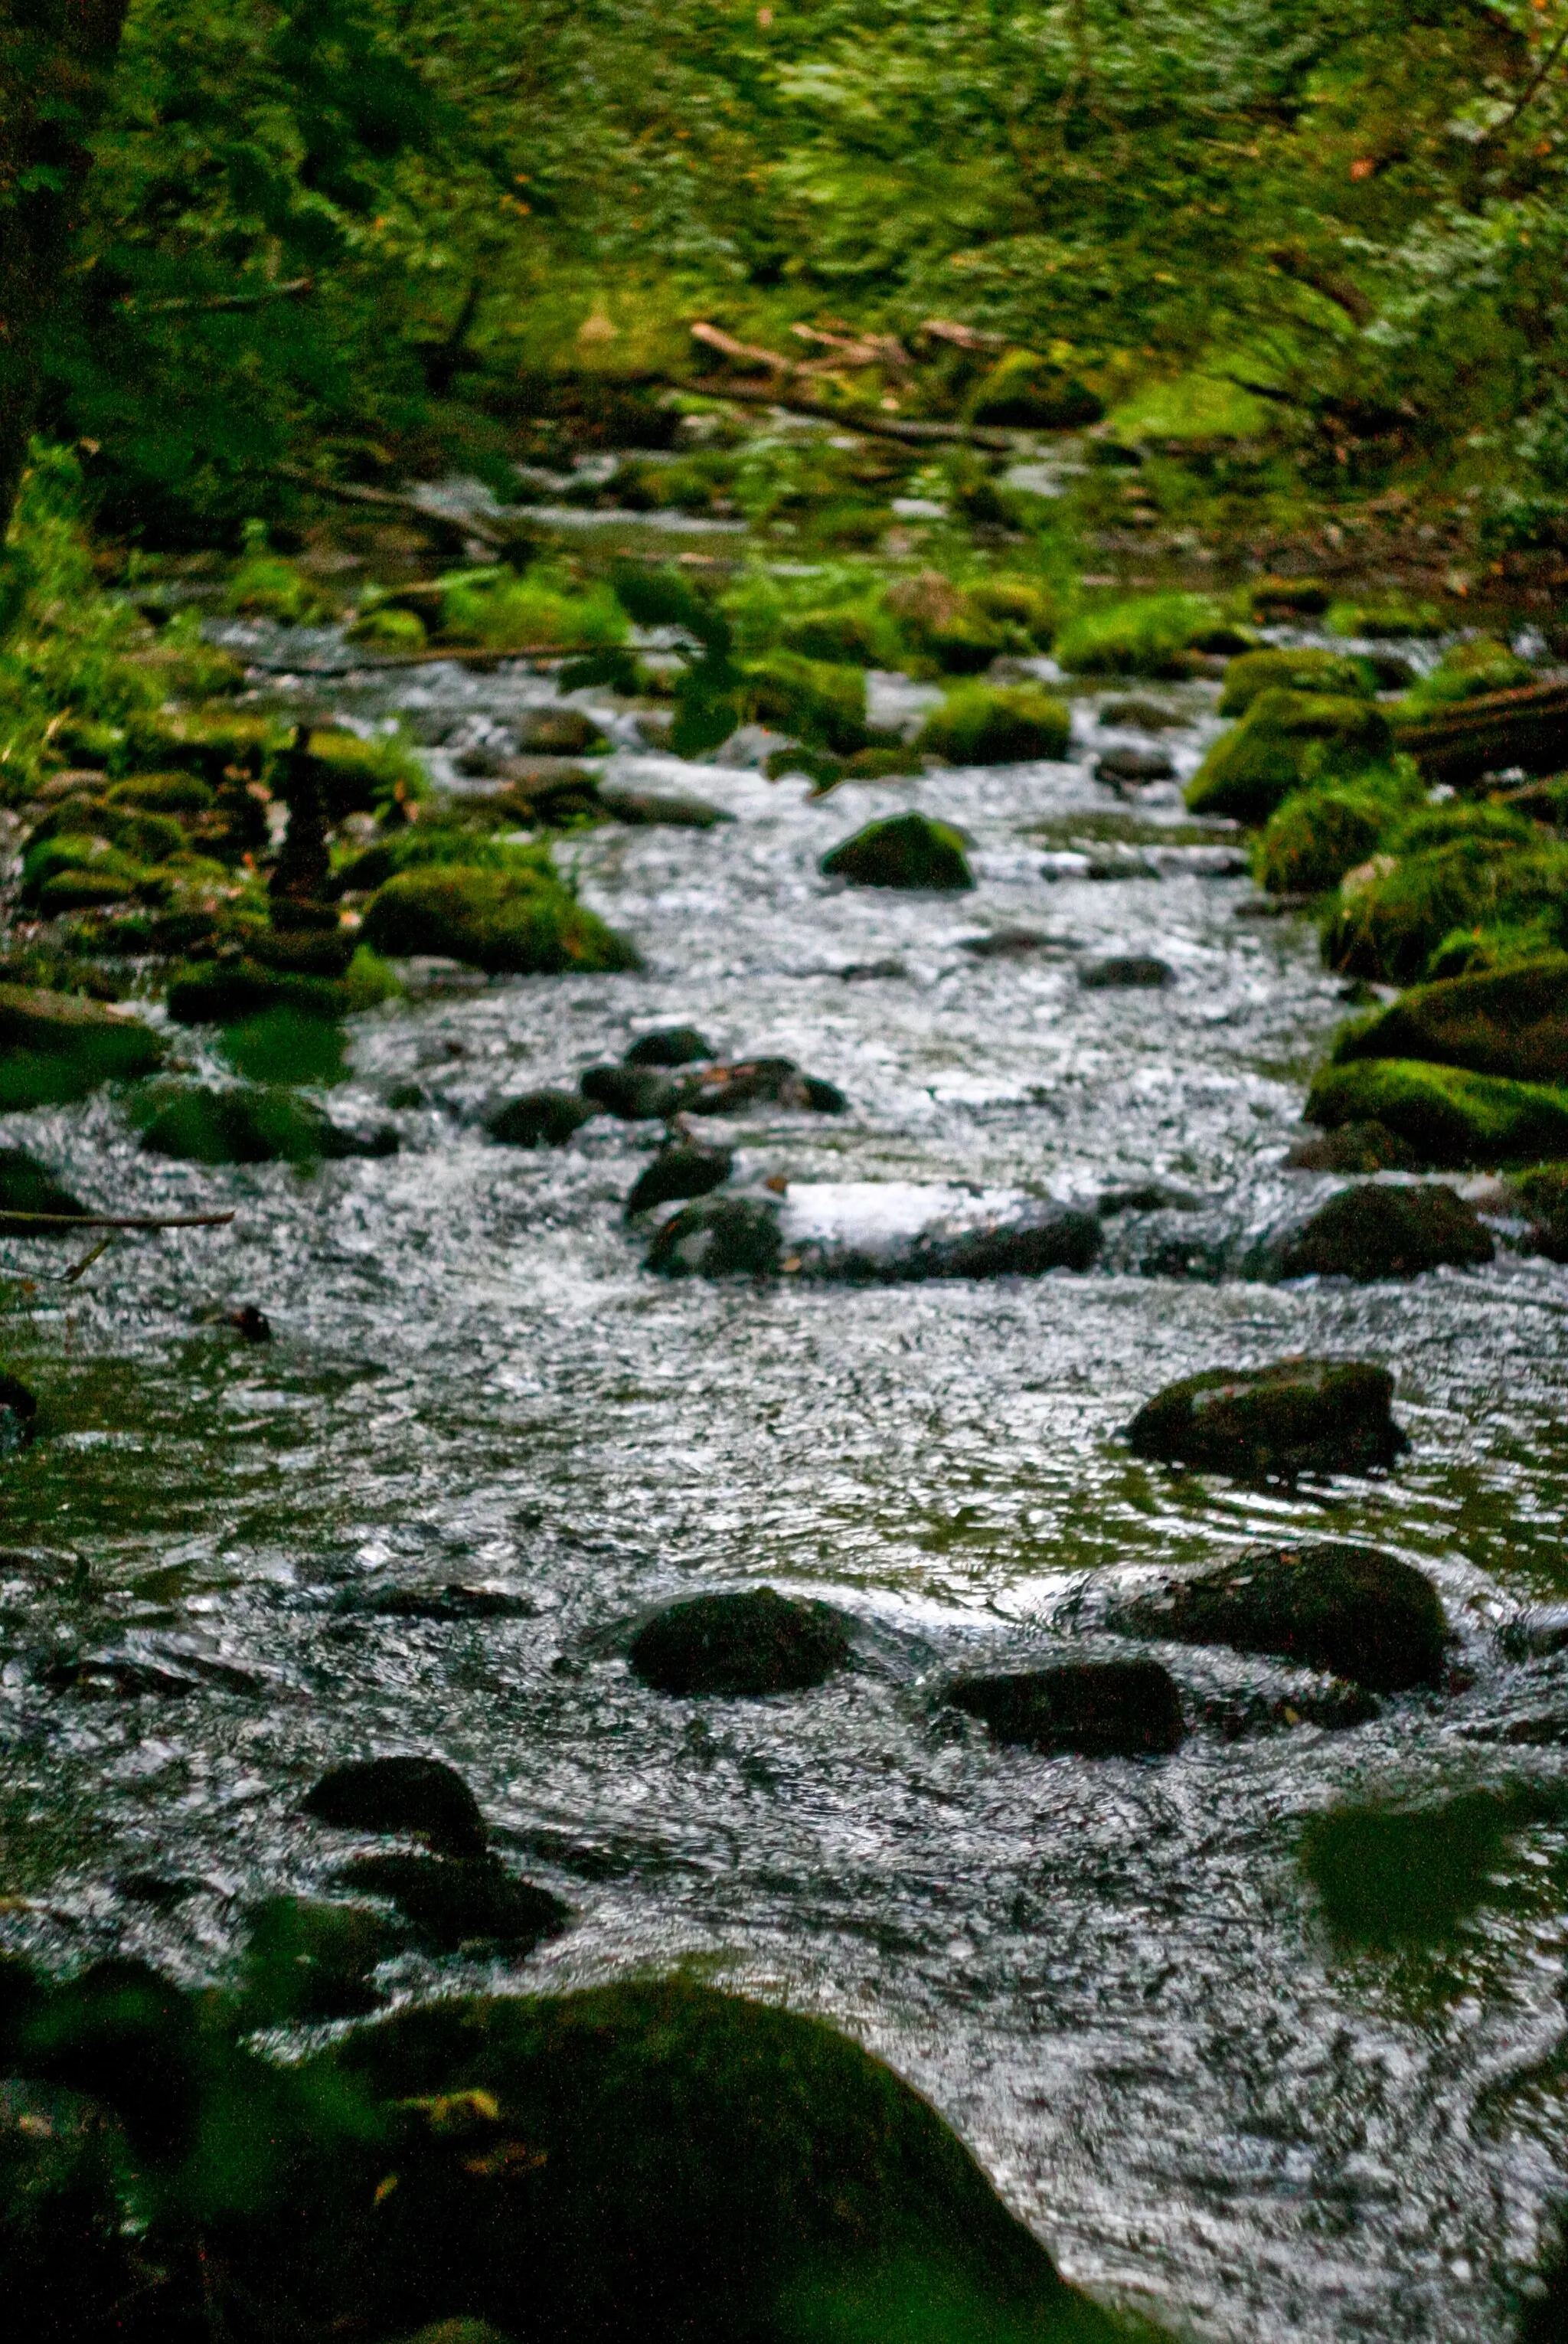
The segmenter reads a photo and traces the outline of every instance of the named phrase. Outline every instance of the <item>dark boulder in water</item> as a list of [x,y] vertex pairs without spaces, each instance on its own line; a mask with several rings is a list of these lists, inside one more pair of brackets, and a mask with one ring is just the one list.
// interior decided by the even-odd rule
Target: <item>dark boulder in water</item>
[[755,1105],[769,1104],[817,1113],[836,1114],[847,1111],[848,1101],[835,1085],[805,1073],[790,1058],[770,1057],[709,1066],[679,1078],[676,1086],[677,1111],[699,1115],[740,1114]]
[[735,1161],[732,1150],[706,1148],[682,1144],[663,1148],[644,1169],[628,1195],[625,1210],[629,1217],[668,1202],[688,1200],[708,1195],[729,1178]]
[[768,1276],[778,1271],[782,1258],[778,1215],[774,1207],[749,1198],[702,1197],[689,1204],[661,1225],[655,1236],[647,1258],[648,1268],[671,1278],[696,1276],[713,1278],[734,1275]]
[[303,2022],[328,2022],[367,2016],[386,1998],[368,1978],[375,1966],[407,1949],[408,1931],[371,1909],[321,1898],[281,1894],[268,1899],[254,1913],[245,1981],[247,2016],[252,2024],[267,2026]]
[[674,1695],[707,1694],[750,1696],[800,1690],[818,1685],[849,1662],[850,1647],[840,1615],[827,1605],[785,1598],[766,1586],[748,1592],[707,1595],[674,1603],[648,1622],[632,1641],[628,1656],[633,1672],[657,1691]]
[[1393,1379],[1385,1369],[1367,1364],[1301,1359],[1251,1370],[1215,1369],[1170,1385],[1141,1408],[1127,1430],[1134,1454],[1164,1462],[1223,1472],[1244,1481],[1292,1480],[1303,1473],[1364,1472],[1390,1465],[1409,1444],[1390,1413]]
[[569,1909],[556,1896],[508,1874],[493,1855],[454,1857],[391,1853],[357,1858],[344,1867],[338,1876],[344,1887],[358,1894],[387,1898],[435,1951],[454,1952],[467,1945],[496,1944],[522,1954],[568,1926]]
[[1342,1276],[1361,1282],[1416,1277],[1439,1266],[1480,1266],[1494,1258],[1495,1244],[1471,1205],[1444,1185],[1434,1183],[1389,1185],[1372,1181],[1340,1191],[1299,1228],[1267,1248],[1267,1273],[1281,1280],[1314,1276]]
[[1352,1176],[1370,1175],[1387,1170],[1412,1170],[1420,1167],[1421,1151],[1378,1122],[1342,1123],[1338,1128],[1293,1142],[1284,1158],[1284,1168]]
[[[72,1234],[57,1223],[81,1217],[87,1209],[58,1182],[49,1169],[23,1147],[0,1147],[0,1237],[59,1238]],[[41,1222],[25,1217],[34,1216],[48,1217]]]
[[1166,962],[1151,955],[1120,955],[1081,963],[1078,974],[1080,985],[1087,989],[1161,989],[1174,982],[1174,972]]
[[482,1853],[487,1834],[477,1801],[462,1777],[443,1762],[412,1755],[396,1755],[342,1763],[327,1772],[303,1801],[304,1812],[328,1824],[366,1832],[407,1834],[424,1838],[439,1851],[464,1856]]
[[524,1094],[502,1106],[488,1117],[486,1127],[490,1137],[502,1144],[533,1148],[565,1145],[593,1115],[595,1106],[578,1095],[551,1088]]
[[1177,771],[1172,759],[1163,752],[1118,746],[1103,751],[1096,761],[1095,777],[1112,785],[1128,784],[1138,786],[1173,778]]
[[589,1066],[580,1078],[580,1092],[594,1106],[628,1121],[666,1119],[676,1112],[680,1099],[675,1082],[668,1073],[655,1067],[622,1065]]
[[647,1266],[668,1276],[784,1273],[845,1283],[900,1283],[933,1279],[1039,1276],[1060,1268],[1081,1272],[1091,1265],[1103,1243],[1100,1222],[1091,1213],[1015,1191],[980,1192],[906,1183],[850,1182],[793,1185],[779,1201],[738,1195],[698,1199],[661,1226],[651,1246]]
[[823,874],[843,878],[854,884],[891,889],[962,891],[974,887],[961,834],[952,827],[912,812],[869,823],[820,858]]
[[654,1030],[637,1038],[624,1053],[622,1063],[628,1066],[672,1068],[712,1060],[718,1055],[698,1029],[691,1026],[677,1026]]
[[607,745],[605,736],[598,724],[581,710],[567,705],[538,707],[526,712],[513,726],[519,749],[524,753],[575,756]]
[[948,1688],[946,1700],[984,1721],[998,1741],[1025,1744],[1043,1752],[1072,1752],[1093,1756],[1167,1754],[1179,1747],[1185,1733],[1179,1692],[1168,1672],[1154,1661],[1070,1662],[1031,1672],[962,1678]]
[[1158,1591],[1115,1608],[1109,1623],[1123,1632],[1183,1642],[1230,1646],[1332,1673],[1375,1692],[1397,1692],[1442,1682],[1447,1631],[1442,1604],[1429,1580],[1411,1566],[1368,1547],[1327,1540],[1279,1548],[1251,1548],[1217,1571],[1168,1581]]
[[363,1615],[445,1625],[537,1617],[537,1607],[528,1597],[502,1589],[450,1582],[441,1586],[386,1589],[347,1600],[344,1608]]
[[216,1086],[190,1085],[160,1090],[137,1105],[144,1149],[155,1154],[209,1165],[387,1157],[398,1151],[398,1135],[389,1127],[361,1133],[338,1126],[319,1109],[281,1089],[250,1086]]

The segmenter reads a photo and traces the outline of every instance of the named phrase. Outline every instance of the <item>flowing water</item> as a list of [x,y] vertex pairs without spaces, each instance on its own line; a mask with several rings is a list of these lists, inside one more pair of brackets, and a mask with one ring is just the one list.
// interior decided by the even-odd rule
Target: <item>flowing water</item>
[[[1498,1630],[1568,1586],[1563,1561],[1565,1269],[1506,1250],[1491,1268],[1365,1288],[1143,1275],[1151,1249],[1188,1227],[1260,1228],[1315,1187],[1282,1167],[1310,1070],[1343,1009],[1304,923],[1238,917],[1251,885],[1167,855],[1161,875],[1091,877],[1125,808],[1091,773],[1102,697],[1082,697],[1073,760],[808,795],[803,783],[617,751],[615,771],[699,792],[735,817],[714,831],[601,829],[568,844],[586,896],[642,947],[641,975],[447,983],[356,1021],[336,1112],[398,1125],[395,1159],[216,1172],[143,1157],[113,1099],[9,1122],[100,1207],[236,1207],[233,1229],[126,1238],[75,1287],[46,1284],[39,1248],[10,1244],[8,1355],[43,1394],[45,1438],[3,1469],[5,1944],[62,1965],[117,1947],[205,1979],[233,1965],[248,1902],[327,1881],[345,1843],[299,1818],[299,1796],[329,1761],[393,1749],[441,1754],[473,1783],[508,1861],[568,1899],[577,1925],[522,1965],[401,1962],[387,1985],[558,1987],[670,1964],[832,2016],[926,2090],[1072,2275],[1204,2335],[1256,2340],[1499,2339],[1568,2160],[1568,2123],[1551,2058],[1563,2036],[1562,1849],[1545,1826],[1522,1834],[1473,1922],[1436,1952],[1336,1952],[1295,1856],[1302,1822],[1345,1794],[1563,1778],[1568,1662],[1506,1658]],[[1195,1215],[1120,1216],[1090,1274],[874,1288],[656,1281],[620,1207],[656,1134],[600,1117],[554,1153],[490,1145],[478,1117],[510,1092],[574,1080],[648,1026],[678,1020],[734,1054],[787,1054],[849,1096],[840,1118],[769,1110],[729,1127],[749,1174],[1006,1186],[1079,1199],[1159,1177],[1204,1200]],[[1099,1637],[1096,1599],[1152,1570],[1300,1531],[1372,1539],[1432,1574],[1462,1642],[1453,1690],[1395,1700],[1357,1731],[1195,1732],[1175,1758],[1135,1764],[1002,1749],[934,1697],[958,1665],[1016,1666]],[[1140,1400],[1176,1376],[1305,1350],[1385,1361],[1412,1450],[1388,1479],[1269,1494],[1138,1463],[1117,1437]],[[668,1701],[639,1686],[622,1658],[630,1624],[671,1596],[760,1582],[832,1600],[857,1622],[857,1667],[815,1692],[757,1702]],[[819,876],[818,857],[870,815],[913,803],[958,821],[975,841],[976,892],[949,897],[845,890]],[[428,743],[492,739],[548,682],[438,667],[331,685],[332,704],[364,719],[397,710]],[[526,1597],[528,1616],[442,1624],[377,1616],[367,1596],[457,1581]],[[1195,1702],[1291,1677],[1212,1652],[1165,1655]],[[1176,971],[1163,992],[1082,989],[1081,958],[1153,951]],[[1187,771],[1213,729],[1211,688],[1189,686],[1174,745]],[[1055,941],[1020,956],[976,956],[964,940],[1020,924]],[[247,1348],[218,1319],[245,1302],[268,1313],[276,1340]],[[61,1653],[104,1662],[73,1691],[50,1686]],[[1172,788],[1139,818],[1179,824]]]

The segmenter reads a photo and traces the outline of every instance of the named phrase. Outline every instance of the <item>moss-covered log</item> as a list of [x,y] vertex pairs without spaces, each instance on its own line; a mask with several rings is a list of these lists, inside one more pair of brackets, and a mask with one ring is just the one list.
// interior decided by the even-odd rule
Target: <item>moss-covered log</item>
[[1556,773],[1568,766],[1568,682],[1555,681],[1479,696],[1450,708],[1442,714],[1401,724],[1396,731],[1397,746],[1415,757],[1427,779],[1462,787],[1489,773],[1503,773],[1517,766],[1531,773]]

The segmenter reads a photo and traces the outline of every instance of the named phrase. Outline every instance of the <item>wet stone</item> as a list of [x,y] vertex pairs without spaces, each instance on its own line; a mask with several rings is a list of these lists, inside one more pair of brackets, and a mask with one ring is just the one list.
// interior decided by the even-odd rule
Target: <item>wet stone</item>
[[502,1589],[450,1582],[437,1588],[392,1588],[349,1598],[344,1608],[365,1616],[439,1624],[453,1624],[534,1618],[538,1608],[528,1597]]
[[623,1064],[631,1066],[673,1068],[713,1060],[719,1056],[697,1028],[687,1026],[656,1029],[636,1038],[623,1054]]
[[1348,1175],[1370,1175],[1387,1170],[1404,1171],[1419,1168],[1419,1150],[1377,1122],[1347,1123],[1333,1130],[1293,1142],[1283,1161],[1286,1169]]
[[1111,1188],[1101,1192],[1096,1208],[1102,1219],[1125,1213],[1141,1214],[1165,1210],[1190,1211],[1199,1209],[1203,1200],[1190,1191],[1158,1180]]
[[703,1197],[689,1204],[661,1225],[655,1236],[647,1258],[648,1268],[670,1278],[695,1276],[714,1278],[735,1275],[770,1276],[780,1268],[781,1248],[777,1211],[772,1206],[747,1198]]
[[385,1998],[368,1975],[382,1962],[395,1957],[407,1947],[407,1930],[373,1909],[316,1898],[282,1895],[266,1900],[254,1913],[244,1985],[247,2014],[253,2024],[276,2025],[295,2022],[328,2022],[368,2016]]
[[1251,1549],[1217,1571],[1167,1581],[1159,1591],[1112,1608],[1107,1623],[1122,1633],[1268,1654],[1342,1678],[1378,1693],[1442,1683],[1448,1631],[1442,1605],[1431,1582],[1412,1566],[1371,1548],[1338,1541],[1308,1541],[1290,1547]]
[[1361,1282],[1416,1277],[1441,1266],[1476,1267],[1493,1260],[1495,1244],[1471,1205],[1445,1185],[1369,1183],[1341,1191],[1315,1212],[1303,1227],[1277,1241],[1269,1248],[1267,1273],[1279,1279],[1342,1276]]
[[1067,1662],[1032,1672],[961,1678],[948,1688],[945,1698],[950,1703],[983,1720],[998,1741],[1026,1744],[1042,1752],[1071,1752],[1092,1756],[1147,1756],[1166,1754],[1179,1748],[1185,1733],[1180,1695],[1167,1670],[1151,1660]]
[[1157,1461],[1227,1473],[1243,1481],[1292,1480],[1303,1473],[1366,1472],[1391,1465],[1409,1444],[1392,1417],[1392,1378],[1385,1369],[1367,1364],[1294,1359],[1251,1370],[1213,1370],[1174,1383],[1146,1402],[1127,1430],[1133,1453]]
[[769,1587],[748,1592],[709,1595],[675,1603],[648,1621],[633,1640],[628,1655],[634,1673],[657,1691],[674,1695],[706,1694],[749,1696],[814,1688],[849,1662],[851,1650],[841,1616],[828,1605],[781,1597]]
[[500,1106],[487,1120],[486,1127],[491,1138],[502,1144],[532,1148],[564,1146],[593,1115],[595,1106],[578,1095],[558,1090],[546,1089],[524,1094]]
[[824,875],[842,878],[854,884],[891,889],[962,891],[974,887],[961,834],[951,826],[913,812],[870,823],[820,858]]
[[1130,747],[1114,747],[1101,753],[1094,768],[1096,779],[1112,784],[1143,785],[1174,778],[1176,768],[1172,759],[1163,752],[1141,750]]
[[337,1875],[343,1886],[357,1894],[377,1896],[392,1903],[428,1945],[440,1952],[455,1952],[468,1945],[492,1943],[523,1954],[570,1925],[570,1910],[556,1896],[508,1874],[493,1855],[463,1858],[392,1853],[353,1859]]
[[680,1102],[679,1094],[669,1075],[657,1068],[636,1066],[617,1065],[588,1067],[580,1078],[581,1094],[593,1106],[628,1121],[666,1119],[675,1113]]
[[836,1114],[845,1112],[849,1104],[843,1093],[829,1082],[804,1073],[793,1060],[780,1057],[714,1065],[679,1078],[675,1090],[676,1111],[704,1116],[739,1113],[760,1103],[819,1113]]
[[736,1159],[731,1150],[704,1148],[683,1144],[661,1149],[638,1177],[628,1195],[625,1210],[630,1217],[668,1202],[689,1200],[707,1195],[729,1179]]
[[1073,940],[1050,935],[1026,927],[1003,927],[983,935],[961,940],[961,948],[980,959],[1023,957],[1040,951],[1073,949]]
[[1190,721],[1183,712],[1165,702],[1141,696],[1109,701],[1102,708],[1098,720],[1101,726],[1114,726],[1153,732],[1181,725]]
[[462,1777],[442,1762],[423,1757],[397,1755],[347,1763],[328,1770],[302,1802],[304,1812],[325,1824],[365,1832],[406,1834],[422,1837],[439,1851],[464,1856],[482,1853],[487,1834],[477,1801]]
[[566,706],[533,709],[523,713],[514,727],[518,747],[523,753],[575,756],[605,745],[605,737],[599,726],[583,712]]
[[1175,982],[1175,973],[1167,963],[1152,955],[1121,955],[1081,963],[1078,973],[1079,985],[1085,989],[1155,989],[1166,987]]

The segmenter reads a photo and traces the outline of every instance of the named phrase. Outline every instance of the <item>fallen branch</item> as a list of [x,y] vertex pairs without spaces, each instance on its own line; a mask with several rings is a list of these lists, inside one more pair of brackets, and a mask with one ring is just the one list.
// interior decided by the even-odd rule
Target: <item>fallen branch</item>
[[913,360],[896,338],[890,335],[867,335],[854,338],[798,322],[789,328],[798,338],[834,352],[837,364],[852,368],[876,366],[893,373],[907,374],[912,370]]
[[144,302],[131,296],[119,305],[124,311],[141,315],[196,314],[252,310],[276,301],[309,298],[317,289],[316,278],[307,276],[252,291],[206,297],[179,297]]
[[1000,351],[1009,347],[1005,337],[953,321],[937,318],[925,319],[916,330],[918,334],[947,343],[963,349],[974,351]]
[[1515,766],[1531,774],[1554,774],[1568,769],[1568,681],[1558,679],[1478,697],[1457,704],[1437,716],[1396,726],[1395,745],[1414,756],[1424,776],[1461,786]]
[[246,655],[246,664],[267,673],[338,677],[358,672],[405,669],[449,662],[477,665],[524,659],[564,661],[582,653],[582,648],[554,645],[528,645],[499,648],[452,647],[377,658],[349,656],[337,664],[292,662],[285,659]]
[[849,409],[790,392],[784,396],[772,389],[715,381],[670,377],[665,379],[672,389],[695,396],[773,407],[805,419],[829,420],[850,431],[916,444],[935,442],[970,444],[1010,453],[1015,445],[1015,435],[998,429],[934,421],[902,420],[860,409]]
[[232,1223],[237,1215],[232,1210],[213,1214],[176,1216],[124,1216],[88,1214],[47,1214],[0,1208],[0,1234],[4,1234],[11,1224],[21,1222],[39,1228],[128,1229],[158,1229],[224,1226]]
[[472,538],[500,551],[516,542],[517,531],[508,532],[485,517],[472,514],[456,515],[433,510],[414,495],[337,481],[286,461],[268,467],[271,476],[302,486],[325,498],[410,519],[431,530]]

